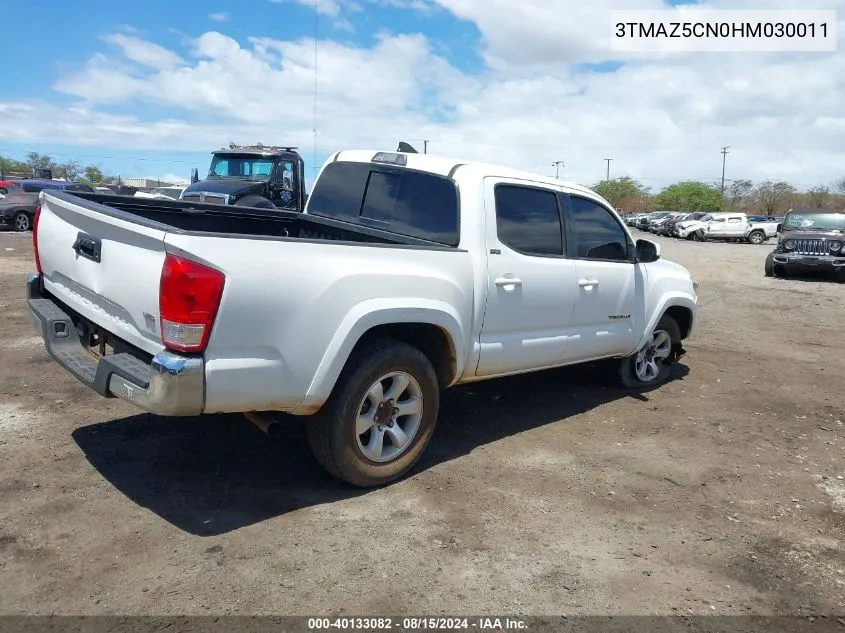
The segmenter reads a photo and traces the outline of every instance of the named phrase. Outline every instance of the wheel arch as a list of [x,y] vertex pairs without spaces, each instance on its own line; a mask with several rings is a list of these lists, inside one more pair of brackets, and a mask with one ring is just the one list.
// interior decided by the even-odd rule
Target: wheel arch
[[339,327],[326,350],[304,398],[291,413],[299,415],[307,415],[318,411],[331,394],[341,373],[355,350],[375,339],[388,338],[405,342],[417,348],[429,359],[437,375],[441,389],[453,385],[464,371],[466,357],[464,328],[456,311],[449,305],[438,301],[421,299],[414,306],[404,299],[401,306],[385,306],[383,300],[374,300],[383,305],[375,309],[366,302],[360,304],[348,314]]
[[664,297],[658,307],[653,313],[636,346],[634,351],[639,350],[646,342],[663,315],[672,317],[678,325],[681,335],[681,341],[687,338],[692,334],[697,308],[696,300],[689,295],[677,293]]

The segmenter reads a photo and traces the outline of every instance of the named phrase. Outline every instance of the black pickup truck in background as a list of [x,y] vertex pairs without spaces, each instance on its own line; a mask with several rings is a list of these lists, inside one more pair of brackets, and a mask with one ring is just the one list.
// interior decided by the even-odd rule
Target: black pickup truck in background
[[261,144],[250,146],[240,146],[232,144],[227,148],[222,148],[212,153],[212,160],[206,179],[199,180],[195,169],[191,178],[192,184],[183,192],[181,200],[203,204],[216,204],[300,212],[304,210],[307,195],[305,190],[304,161],[294,147],[265,146]]

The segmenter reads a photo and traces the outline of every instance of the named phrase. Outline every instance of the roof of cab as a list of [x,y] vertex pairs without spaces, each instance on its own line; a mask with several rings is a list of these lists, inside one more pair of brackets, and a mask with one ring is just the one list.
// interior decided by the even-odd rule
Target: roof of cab
[[459,171],[470,171],[477,175],[482,174],[489,176],[527,180],[537,183],[563,187],[572,192],[583,193],[595,198],[603,199],[597,193],[584,186],[535,173],[508,167],[502,165],[431,154],[420,154],[396,152],[387,152],[383,150],[365,150],[358,149],[339,151],[329,160],[333,161],[342,160],[352,162],[363,162],[370,163],[377,153],[400,154],[407,156],[407,167],[448,177],[453,177]]

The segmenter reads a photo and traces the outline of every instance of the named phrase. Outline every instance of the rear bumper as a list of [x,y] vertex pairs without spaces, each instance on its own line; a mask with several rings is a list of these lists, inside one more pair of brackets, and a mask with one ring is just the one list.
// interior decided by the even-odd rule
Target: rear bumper
[[774,252],[773,259],[775,263],[795,267],[799,266],[819,269],[840,270],[845,269],[845,257],[823,256],[804,255],[793,253],[780,253]]
[[184,356],[168,351],[158,352],[148,364],[128,353],[119,353],[102,357],[98,361],[82,344],[70,313],[43,292],[40,275],[33,275],[28,281],[28,304],[33,325],[42,338],[51,357],[80,381],[104,397],[118,397],[152,413],[164,416],[193,416],[202,413],[204,402],[204,359],[200,356]]

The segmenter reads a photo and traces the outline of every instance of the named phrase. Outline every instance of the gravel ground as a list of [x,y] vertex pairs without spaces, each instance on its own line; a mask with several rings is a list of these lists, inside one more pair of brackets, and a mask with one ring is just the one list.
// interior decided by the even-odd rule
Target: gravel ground
[[845,388],[845,285],[824,279],[784,280],[763,277],[763,259],[772,247],[662,240],[664,256],[688,266],[699,283],[700,321],[670,384],[636,397],[602,385],[593,372],[559,370],[457,388],[445,394],[439,427],[422,463],[409,478],[383,489],[361,492],[335,482],[316,465],[306,449],[302,420],[292,419],[279,440],[267,438],[238,415],[178,420],[157,418],[89,391],[50,360],[28,322],[23,285],[33,265],[29,235],[0,233],[0,549],[0,613],[9,614],[550,614],[828,614],[845,612]]

